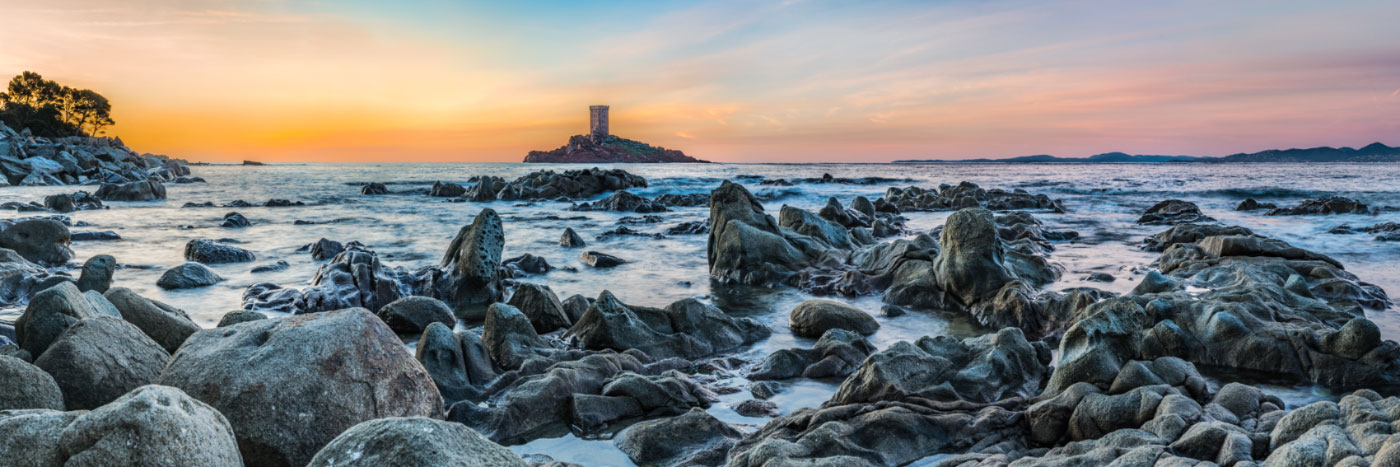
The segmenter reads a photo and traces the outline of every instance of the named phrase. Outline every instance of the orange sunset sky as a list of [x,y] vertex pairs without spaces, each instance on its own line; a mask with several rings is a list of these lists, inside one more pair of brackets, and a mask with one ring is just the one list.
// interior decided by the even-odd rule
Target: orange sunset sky
[[94,89],[110,98],[117,125],[107,130],[138,150],[204,161],[519,161],[529,149],[551,149],[586,131],[588,104],[611,104],[613,133],[716,161],[884,161],[903,158],[964,158],[1046,154],[1080,156],[1112,151],[1146,154],[1222,155],[1276,148],[1400,142],[1400,1],[1235,1],[835,2],[812,0],[717,2],[436,2],[160,0],[0,0],[0,73],[7,77],[29,69],[63,84]]

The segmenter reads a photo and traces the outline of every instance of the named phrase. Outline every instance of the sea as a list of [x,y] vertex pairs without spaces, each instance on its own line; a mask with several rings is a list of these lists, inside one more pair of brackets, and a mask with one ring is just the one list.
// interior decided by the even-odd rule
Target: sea
[[[357,241],[376,251],[384,264],[409,268],[438,264],[455,233],[485,207],[496,210],[504,220],[506,258],[528,253],[545,258],[557,270],[519,280],[547,284],[562,298],[576,293],[592,297],[607,289],[626,303],[657,306],[692,297],[712,303],[731,314],[755,318],[773,329],[772,336],[732,355],[753,362],[781,348],[810,346],[814,340],[794,337],[788,330],[787,315],[796,304],[812,297],[792,288],[712,289],[708,277],[705,235],[596,238],[633,213],[567,211],[571,203],[559,201],[450,202],[425,195],[428,187],[439,181],[469,185],[472,176],[493,175],[510,180],[536,170],[574,170],[590,166],[505,163],[356,163],[336,164],[203,165],[190,168],[208,183],[167,184],[168,200],[145,202],[109,202],[109,209],[69,213],[77,231],[114,231],[122,240],[74,242],[75,261],[61,270],[77,276],[77,267],[91,255],[112,254],[120,265],[113,284],[183,309],[201,326],[213,328],[223,314],[240,309],[242,292],[254,283],[271,282],[290,287],[308,286],[320,264],[302,248],[322,238],[343,242]],[[603,164],[646,177],[649,186],[630,190],[637,195],[708,193],[726,179],[745,185],[774,217],[784,204],[816,212],[831,197],[846,205],[857,195],[875,199],[891,186],[935,187],[969,180],[984,188],[1021,189],[1063,200],[1067,213],[1032,212],[1051,229],[1078,231],[1078,240],[1058,244],[1049,257],[1067,272],[1047,290],[1089,286],[1120,293],[1130,291],[1153,266],[1158,254],[1141,250],[1142,239],[1166,228],[1135,224],[1142,212],[1159,201],[1175,198],[1196,202],[1206,215],[1336,258],[1352,273],[1395,296],[1400,293],[1400,242],[1381,242],[1366,234],[1338,235],[1328,231],[1341,224],[1361,227],[1400,219],[1400,211],[1384,210],[1377,215],[1267,216],[1262,211],[1240,212],[1233,208],[1247,197],[1287,207],[1311,198],[1333,195],[1355,198],[1373,206],[1400,207],[1400,164],[1214,164],[1210,163],[1046,164],[956,163],[893,164]],[[227,281],[208,287],[167,292],[154,284],[165,269],[184,263],[183,246],[192,239],[227,239],[256,254],[257,262],[209,266]],[[878,348],[924,336],[947,335],[964,338],[991,331],[954,313],[916,312],[890,318],[879,315],[879,296],[851,298],[832,297],[873,313],[882,326],[869,340]],[[566,433],[509,447],[520,454],[545,454],[557,460],[588,465],[632,465],[607,434],[582,438]],[[772,399],[784,414],[827,401],[841,381],[789,380]],[[1291,406],[1339,396],[1323,388],[1290,386],[1229,374],[1209,373],[1214,385],[1243,379],[1281,397]],[[580,263],[577,250],[561,248],[557,243],[565,227],[573,227],[594,249],[629,261],[616,269],[592,269]],[[757,430],[768,418],[741,416],[729,407],[750,397],[747,391],[722,396],[708,411],[742,430]],[[673,208],[657,223],[628,226],[652,234],[683,222],[707,219],[707,206]],[[0,201],[40,201],[48,195],[96,187],[0,187]],[[910,236],[940,227],[950,212],[906,212]],[[1367,311],[1387,339],[1400,340],[1400,318],[1393,309]],[[306,202],[300,207],[181,207],[188,202],[221,205],[240,199],[260,205],[271,198]],[[220,228],[224,214],[237,211],[253,222],[246,228]],[[361,195],[362,184],[384,182],[393,194],[378,196]],[[250,268],[279,261],[290,263],[286,270],[254,274]],[[1114,276],[1114,282],[1089,282],[1086,277],[1099,271]],[[816,183],[825,173],[860,183]],[[13,321],[23,309],[0,309],[0,320]],[[40,214],[5,211],[0,218],[30,217]],[[793,186],[763,185],[761,180],[792,180]],[[741,377],[723,383],[747,387]]]

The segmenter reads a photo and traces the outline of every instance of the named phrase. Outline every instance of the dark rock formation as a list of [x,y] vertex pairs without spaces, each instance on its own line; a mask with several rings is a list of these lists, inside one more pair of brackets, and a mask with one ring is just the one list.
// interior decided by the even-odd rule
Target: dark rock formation
[[[997,189],[985,190],[973,183],[964,181],[956,185],[942,185],[936,190],[926,189],[912,186],[904,188],[890,187],[881,199],[890,206],[900,211],[928,211],[955,210],[973,207],[984,207],[990,210],[1037,209],[1047,209],[1061,213],[1065,209],[1060,201],[1051,199],[1044,195],[1034,195],[1019,189],[1010,192]],[[875,205],[881,204],[877,201]]]
[[102,183],[94,195],[99,199],[105,201],[150,201],[166,199],[166,191],[164,185],[157,180],[144,180],[118,184],[112,183]]
[[618,266],[627,263],[627,261],[612,255],[607,254],[595,251],[587,251],[580,254],[580,261],[591,267],[598,268],[609,268]]
[[624,430],[614,439],[614,443],[619,449],[628,454],[629,458],[640,465],[686,465],[719,466],[725,464],[725,454],[734,443],[743,436],[741,432],[697,408],[676,417],[639,423]]
[[192,321],[184,311],[161,302],[142,297],[129,289],[119,287],[107,291],[103,296],[121,316],[125,320],[135,325],[169,352],[174,353],[189,336],[200,330],[199,326]]
[[1266,213],[1271,216],[1288,215],[1320,215],[1343,214],[1368,214],[1372,212],[1365,204],[1353,199],[1334,196],[1304,201],[1297,206],[1284,208],[1275,208]]
[[563,233],[560,240],[560,245],[566,248],[578,248],[585,247],[586,243],[583,238],[576,233],[572,228],[566,228]]
[[431,323],[442,323],[449,329],[456,325],[456,320],[450,308],[441,301],[430,297],[418,296],[407,296],[386,304],[376,313],[394,332],[401,334],[415,334],[422,333]]
[[199,263],[188,262],[179,266],[166,270],[157,281],[157,286],[168,290],[193,288],[207,286],[221,282],[225,279]]
[[597,140],[589,135],[576,135],[569,138],[569,144],[550,151],[531,151],[522,162],[531,163],[645,163],[668,162],[707,162],[687,156],[681,151],[655,147],[639,142],[611,135],[607,135]]
[[650,213],[663,212],[668,211],[667,207],[659,202],[641,197],[626,191],[617,191],[607,197],[591,203],[587,202],[573,205],[568,210],[573,211],[604,211]]
[[693,359],[735,349],[768,336],[771,332],[761,324],[749,318],[733,318],[714,307],[692,299],[675,302],[662,309],[622,304],[609,291],[603,291],[565,335],[566,339],[576,340],[581,348],[593,350],[613,349],[619,351],[637,349],[654,358],[680,357]]
[[207,264],[250,262],[256,259],[252,252],[244,249],[207,240],[195,239],[186,244],[184,255],[186,260]]
[[841,329],[855,332],[862,335],[872,335],[879,328],[879,324],[868,313],[843,303],[824,300],[807,300],[796,306],[789,315],[789,326],[795,335],[814,338],[819,337],[828,331],[834,329]]
[[1158,203],[1149,208],[1138,220],[1137,224],[1150,225],[1174,225],[1188,223],[1205,223],[1214,222],[1213,218],[1203,215],[1196,204],[1188,201],[1169,199]]
[[361,189],[361,194],[366,195],[385,195],[389,193],[388,188],[382,183],[372,182],[364,185]]
[[356,425],[333,439],[312,458],[308,467],[356,466],[371,467],[388,465],[405,466],[516,467],[526,467],[530,465],[509,450],[486,439],[472,430],[460,424],[420,417],[398,417],[371,420]]
[[247,227],[251,225],[251,222],[241,214],[236,212],[230,212],[224,215],[221,227],[230,228],[236,228]]
[[466,308],[477,307],[503,299],[504,292],[498,272],[505,240],[501,219],[494,210],[488,208],[481,211],[470,225],[462,227],[450,244],[440,264],[444,277],[438,289],[443,300],[453,306],[460,317]]
[[63,395],[60,388],[52,376],[26,361],[6,355],[0,355],[0,411],[27,409],[40,409],[65,410]]
[[781,380],[799,377],[812,378],[845,377],[851,374],[874,351],[874,347],[858,333],[841,329],[832,329],[825,332],[810,349],[794,348],[779,350],[768,356],[747,375],[750,380]]

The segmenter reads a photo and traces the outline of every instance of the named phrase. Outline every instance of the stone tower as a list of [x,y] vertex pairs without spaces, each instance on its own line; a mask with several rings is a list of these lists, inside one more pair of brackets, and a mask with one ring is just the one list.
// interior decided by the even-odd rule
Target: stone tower
[[590,135],[595,141],[599,141],[609,135],[609,106],[605,105],[594,105],[589,107],[590,111]]

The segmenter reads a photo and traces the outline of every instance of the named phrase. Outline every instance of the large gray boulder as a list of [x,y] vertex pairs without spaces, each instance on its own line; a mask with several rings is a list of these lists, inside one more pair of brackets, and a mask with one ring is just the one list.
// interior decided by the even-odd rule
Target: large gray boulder
[[613,443],[639,465],[700,465],[713,466],[724,465],[727,451],[744,434],[699,408],[694,408],[680,416],[638,423],[620,432]]
[[184,311],[164,303],[142,297],[130,289],[118,287],[108,290],[104,296],[120,313],[122,318],[140,328],[143,332],[169,352],[173,354],[187,338],[201,329]]
[[902,341],[870,356],[856,372],[846,379],[831,400],[830,404],[847,404],[882,401],[900,401],[913,397],[937,401],[962,401],[989,403],[1013,397],[1029,397],[1036,394],[1047,372],[1051,356],[1049,347],[1040,341],[1028,342],[1018,328],[1005,328],[995,333],[959,341],[947,336],[923,337],[913,343]]
[[964,305],[975,303],[995,293],[1006,283],[1014,279],[1015,275],[1004,264],[1004,246],[999,237],[992,213],[984,209],[962,209],[949,216],[944,226],[940,240],[943,251],[933,262],[933,275],[940,288],[957,298]]
[[789,325],[794,334],[803,337],[817,338],[830,329],[843,329],[856,332],[863,335],[870,335],[878,331],[879,325],[871,315],[861,310],[842,303],[826,300],[806,300],[796,306],[790,314]]
[[0,232],[0,248],[13,250],[26,259],[42,265],[59,265],[67,263],[74,256],[70,246],[71,241],[69,230],[63,223],[50,219],[29,219],[10,225]]
[[15,357],[0,354],[0,411],[24,409],[40,409],[65,410],[62,392],[52,376],[31,364]]
[[70,410],[95,408],[107,403],[136,388],[155,382],[170,357],[168,353],[133,325],[119,318],[103,315],[88,318],[75,323],[62,333],[44,353],[35,360],[34,365],[52,375],[62,391],[66,409]]
[[468,467],[526,467],[530,465],[508,449],[490,441],[462,424],[419,417],[397,417],[371,420],[356,425],[333,439],[309,462],[308,467],[357,466],[371,467],[384,466],[417,467],[453,466]]
[[16,466],[62,466],[64,458],[60,444],[63,431],[74,420],[85,412],[81,411],[64,412],[44,409],[0,411],[0,453],[0,464]]
[[166,199],[166,189],[160,181],[146,180],[120,184],[102,183],[94,196],[104,201],[151,201],[161,199]]
[[234,429],[243,459],[249,465],[305,465],[328,441],[358,423],[377,418],[401,416],[442,417],[443,401],[427,371],[417,362],[394,333],[367,309],[347,309],[276,319],[257,320],[221,328],[200,331],[189,338],[167,365],[158,383],[179,388],[225,415]]
[[709,223],[711,228],[707,242],[707,254],[711,277],[720,282],[757,285],[779,283],[809,264],[807,256],[785,238],[774,218],[764,213],[763,207],[755,197],[741,185],[726,181],[711,193]]
[[150,385],[138,388],[109,403],[78,417],[63,430],[60,442],[67,466],[139,465],[148,466],[243,466],[233,431],[225,417],[208,405],[190,397],[180,390],[164,386]]
[[200,263],[188,262],[166,270],[158,279],[156,285],[167,290],[194,288],[212,285],[224,281],[225,279]]
[[447,249],[441,264],[445,277],[439,287],[439,297],[454,307],[459,317],[476,314],[467,311],[500,300],[504,295],[498,272],[505,240],[501,219],[493,209],[487,208],[481,211],[469,225],[462,227]]
[[96,316],[97,312],[72,282],[62,282],[33,295],[23,314],[14,322],[17,344],[32,355],[37,356],[43,353],[56,338],[66,329],[80,320]]

